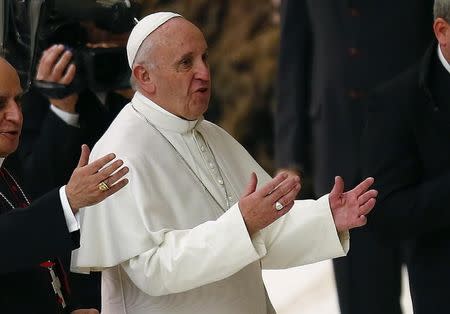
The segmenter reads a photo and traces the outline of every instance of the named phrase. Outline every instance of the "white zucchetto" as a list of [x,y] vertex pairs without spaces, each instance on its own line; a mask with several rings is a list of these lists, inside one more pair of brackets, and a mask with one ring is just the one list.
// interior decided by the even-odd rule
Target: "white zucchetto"
[[176,13],[170,12],[158,12],[149,15],[140,20],[134,27],[132,30],[127,43],[127,52],[128,62],[131,69],[136,56],[136,55],[143,41],[154,31],[160,26],[169,20],[176,17],[182,17],[181,15]]

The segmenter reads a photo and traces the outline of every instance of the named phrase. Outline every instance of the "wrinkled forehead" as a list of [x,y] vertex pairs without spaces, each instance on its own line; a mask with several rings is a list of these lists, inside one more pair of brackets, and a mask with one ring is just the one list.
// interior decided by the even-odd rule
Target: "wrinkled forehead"
[[9,97],[14,96],[22,92],[20,81],[19,77],[15,69],[4,59],[0,57],[0,95],[4,97],[9,95]]
[[201,30],[191,22],[181,17],[177,18],[174,18],[161,25],[156,31],[149,35],[148,39],[154,48],[160,48],[163,50],[170,51],[175,54],[183,54],[188,50],[199,50],[203,51],[207,49],[207,44],[204,36]]

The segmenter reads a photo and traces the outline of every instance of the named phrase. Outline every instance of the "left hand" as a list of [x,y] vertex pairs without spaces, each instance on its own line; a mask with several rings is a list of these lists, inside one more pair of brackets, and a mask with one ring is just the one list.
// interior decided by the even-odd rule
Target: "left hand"
[[71,312],[71,314],[99,314],[99,311],[96,309],[90,308],[92,309],[78,309]]
[[350,191],[344,193],[344,180],[338,176],[335,179],[335,183],[329,195],[329,201],[334,221],[337,231],[343,231],[358,227],[363,226],[367,223],[366,215],[372,210],[375,204],[378,193],[376,190],[368,190],[375,180],[372,177],[367,178]]

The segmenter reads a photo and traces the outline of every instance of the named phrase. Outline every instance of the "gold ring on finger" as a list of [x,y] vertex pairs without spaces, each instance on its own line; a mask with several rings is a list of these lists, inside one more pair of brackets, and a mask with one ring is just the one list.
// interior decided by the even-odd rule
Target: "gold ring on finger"
[[110,189],[109,185],[104,181],[100,182],[98,185],[98,189],[101,191],[106,191]]

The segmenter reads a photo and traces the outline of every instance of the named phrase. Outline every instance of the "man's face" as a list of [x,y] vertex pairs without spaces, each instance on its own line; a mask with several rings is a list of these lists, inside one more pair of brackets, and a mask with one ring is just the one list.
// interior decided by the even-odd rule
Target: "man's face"
[[23,119],[20,103],[20,98],[22,94],[22,91],[19,78],[14,68],[8,63],[4,59],[0,58],[0,157],[5,157],[15,151],[19,143],[19,138],[21,131]]
[[168,111],[182,118],[189,120],[193,120],[197,119],[207,110],[210,98],[211,82],[208,61],[207,45],[204,36],[198,28],[188,21],[182,18],[175,18],[162,25],[155,37],[155,44],[150,53],[154,66],[149,69],[150,76],[155,86],[155,92],[151,99]]

